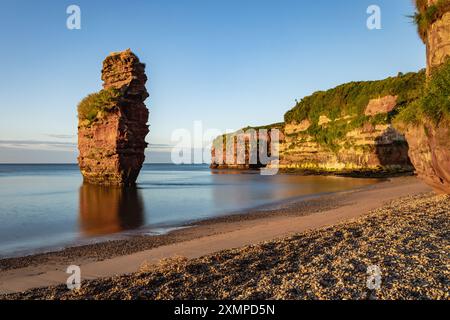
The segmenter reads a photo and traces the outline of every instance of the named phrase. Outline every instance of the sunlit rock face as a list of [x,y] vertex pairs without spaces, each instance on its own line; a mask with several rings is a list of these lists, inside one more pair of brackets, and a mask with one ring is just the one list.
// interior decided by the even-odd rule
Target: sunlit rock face
[[[212,150],[212,161],[211,168],[218,169],[252,169],[264,167],[275,168],[287,170],[293,169],[313,173],[343,173],[371,175],[383,174],[387,175],[403,173],[412,173],[413,168],[408,155],[408,145],[404,136],[389,123],[381,124],[373,124],[366,122],[355,128],[346,132],[344,136],[337,140],[333,149],[318,142],[316,138],[309,130],[312,125],[311,121],[304,120],[299,123],[288,123],[274,127],[280,131],[277,148],[279,152],[279,161],[273,161],[263,165],[259,160],[256,164],[249,162],[251,147],[247,144],[238,144],[236,138],[234,142],[234,148],[226,148],[227,136],[217,138]],[[370,100],[365,109],[365,114],[369,120],[374,117],[385,116],[397,107],[397,96],[386,96]],[[319,117],[318,130],[325,130],[328,126],[332,126],[337,124],[344,125],[354,120],[355,116],[347,115],[332,120],[324,115]],[[236,161],[239,154],[245,154],[245,163]],[[223,153],[217,147],[217,142],[222,142]],[[271,144],[264,139],[260,139],[259,144]],[[243,138],[249,138],[247,133]]]
[[129,50],[111,54],[103,61],[102,77],[104,90],[116,90],[118,98],[109,105],[106,111],[102,109],[91,117],[90,121],[79,118],[78,135],[78,146],[79,152],[78,163],[85,182],[93,184],[106,185],[118,185],[123,186],[134,185],[145,159],[144,152],[147,145],[145,138],[149,131],[147,124],[149,113],[144,102],[149,95],[145,86],[147,79],[145,72],[145,65],[139,61],[138,57]]
[[[446,12],[442,17],[442,18],[433,23],[427,32],[426,47],[427,45],[427,71],[429,75],[434,68],[439,66],[444,63],[447,57],[450,56],[450,12]],[[431,5],[438,3],[439,0],[430,0],[427,2]]]
[[[217,137],[214,142],[211,149],[211,163],[210,168],[215,169],[235,169],[239,170],[256,169],[266,167],[270,162],[275,148],[279,148],[279,141],[272,141],[272,136],[271,129],[264,131],[248,129],[239,132]],[[284,139],[283,135],[278,131],[276,136],[277,140]],[[282,128],[275,128],[279,130]]]
[[[409,147],[409,155],[414,166],[418,176],[440,193],[450,194],[450,121],[444,120],[437,124],[427,119],[423,119],[421,124],[410,125],[406,126],[405,132]],[[434,70],[444,63],[450,56],[450,12],[447,12],[438,20],[432,24],[427,32],[427,37],[426,41],[427,49],[427,71],[428,77],[432,75]],[[429,5],[439,2],[436,0],[429,0]]]

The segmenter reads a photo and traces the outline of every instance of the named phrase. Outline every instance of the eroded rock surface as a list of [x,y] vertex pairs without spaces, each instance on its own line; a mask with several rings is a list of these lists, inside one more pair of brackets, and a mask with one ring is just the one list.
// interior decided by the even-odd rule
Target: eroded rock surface
[[144,103],[145,99],[149,96],[145,86],[147,79],[145,72],[145,64],[141,63],[136,55],[129,50],[111,54],[103,61],[102,77],[104,90],[116,90],[118,97],[106,108],[95,109],[89,119],[82,118],[79,111],[78,144],[79,152],[78,163],[85,182],[103,185],[131,185],[135,183],[145,158],[144,152],[147,145],[145,138],[149,131],[147,123],[149,113]]
[[390,124],[380,125],[375,125],[367,124],[362,127],[349,131],[344,138],[340,140],[340,147],[334,151],[326,148],[316,141],[311,135],[304,133],[290,134],[286,134],[280,146],[280,160],[279,167],[282,169],[298,169],[311,170],[325,172],[344,172],[349,171],[372,172],[389,172],[394,173],[407,172],[412,170],[412,166],[408,156],[408,147],[404,136],[394,129]]
[[[427,66],[428,74],[430,74],[433,68],[437,67],[444,63],[446,59],[450,54],[450,12],[448,12],[443,15],[441,19],[432,24],[427,33],[426,45],[427,47]],[[429,0],[429,5],[436,4],[439,0]]]

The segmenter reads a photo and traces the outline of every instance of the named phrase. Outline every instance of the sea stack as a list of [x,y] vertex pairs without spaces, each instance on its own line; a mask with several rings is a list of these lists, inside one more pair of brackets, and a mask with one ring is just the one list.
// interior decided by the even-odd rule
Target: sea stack
[[147,145],[145,138],[149,131],[147,123],[149,114],[148,110],[144,102],[149,95],[145,86],[147,79],[145,72],[145,64],[141,63],[136,55],[130,49],[120,52],[112,53],[104,60],[102,71],[103,88],[100,92],[89,95],[78,104],[78,146],[79,152],[78,161],[80,169],[86,183],[101,185],[130,186],[135,183],[145,158],[144,152]]
[[[427,48],[427,69],[428,83],[425,92],[425,97],[421,103],[422,113],[413,123],[402,123],[409,146],[409,155],[419,177],[440,193],[450,194],[450,117],[441,111],[448,107],[450,80],[449,76],[450,64],[450,0],[417,0],[417,7],[418,12],[416,16],[418,23],[419,33]],[[421,114],[416,110],[411,110],[415,114]]]

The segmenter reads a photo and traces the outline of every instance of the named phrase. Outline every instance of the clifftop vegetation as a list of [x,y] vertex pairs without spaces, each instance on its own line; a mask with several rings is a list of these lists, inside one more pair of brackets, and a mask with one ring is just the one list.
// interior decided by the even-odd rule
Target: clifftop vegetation
[[78,112],[78,117],[81,124],[85,125],[89,125],[97,119],[103,112],[107,112],[116,106],[120,99],[122,95],[119,89],[112,88],[104,89],[96,93],[90,94],[86,97],[79,103],[77,108]]

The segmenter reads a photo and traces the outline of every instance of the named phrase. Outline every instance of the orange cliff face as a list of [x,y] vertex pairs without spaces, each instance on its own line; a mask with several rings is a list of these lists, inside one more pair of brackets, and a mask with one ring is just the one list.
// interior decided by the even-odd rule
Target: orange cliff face
[[[445,62],[445,61],[450,54],[450,10],[449,12],[444,13],[442,17],[436,21],[428,28],[426,40],[425,39],[427,50],[427,70],[428,74],[431,74],[432,69],[438,67]],[[437,4],[440,0],[428,0],[428,6]]]
[[[238,132],[217,137],[213,143],[211,150],[211,169],[235,169],[239,170],[256,169],[266,167],[272,156],[272,152],[271,147],[279,147],[279,143],[275,146],[272,142],[271,128],[265,132],[249,128]],[[281,131],[278,135],[279,141],[285,139]],[[279,131],[282,127],[273,127]]]
[[79,224],[82,233],[88,236],[96,236],[110,234],[140,227],[144,224],[144,205],[139,192],[136,188],[127,188],[100,186],[89,184],[83,184],[79,190]]
[[93,184],[108,185],[133,185],[136,180],[145,159],[144,152],[147,145],[145,138],[149,131],[147,123],[149,114],[144,102],[149,95],[145,87],[147,79],[145,72],[145,65],[129,50],[111,54],[104,60],[102,72],[103,88],[102,92],[113,92],[117,96],[114,100],[108,101],[108,108],[104,107],[105,102],[99,98],[100,103],[96,101],[87,106],[89,117],[82,118],[79,108],[78,144],[79,154],[78,163],[85,182]]

